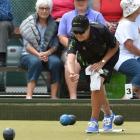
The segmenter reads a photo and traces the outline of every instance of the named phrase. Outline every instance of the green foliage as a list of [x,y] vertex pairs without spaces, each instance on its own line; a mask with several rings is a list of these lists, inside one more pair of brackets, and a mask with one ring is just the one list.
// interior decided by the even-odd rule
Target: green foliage
[[112,76],[111,80],[109,84],[106,84],[106,86],[107,94],[108,98],[113,99],[119,99],[123,97],[125,90],[125,85],[126,79],[124,75],[117,72],[114,72]]

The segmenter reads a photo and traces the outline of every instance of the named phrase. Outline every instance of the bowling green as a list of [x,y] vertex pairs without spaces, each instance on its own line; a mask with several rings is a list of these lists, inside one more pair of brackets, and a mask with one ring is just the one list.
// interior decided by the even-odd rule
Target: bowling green
[[[105,133],[91,134],[87,134],[85,133],[85,129],[87,126],[88,121],[77,121],[75,125],[69,126],[63,126],[58,122],[60,121],[11,121],[1,120],[0,123],[0,129],[1,137],[0,139],[2,140],[2,133],[4,129],[5,128],[10,127],[14,129],[16,134],[15,139],[13,140],[125,140],[123,139],[130,140],[138,140],[140,137],[140,122],[125,122],[122,126],[116,127],[114,128],[122,128],[126,131],[118,133]],[[101,129],[102,124],[101,121],[99,124]]]

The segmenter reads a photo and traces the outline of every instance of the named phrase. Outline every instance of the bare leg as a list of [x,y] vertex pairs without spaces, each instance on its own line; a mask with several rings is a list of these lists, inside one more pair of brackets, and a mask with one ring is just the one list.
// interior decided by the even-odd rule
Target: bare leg
[[103,86],[104,90],[105,97],[104,102],[102,106],[102,111],[103,111],[105,115],[109,115],[112,114],[112,110],[110,108],[109,102],[106,97],[106,93],[105,86]]
[[96,119],[97,120],[98,120],[101,108],[102,106],[105,114],[110,114],[111,112],[110,111],[110,107],[105,94],[105,88],[103,84],[102,83],[101,88],[100,90],[92,91],[91,96],[91,100],[92,112],[91,117]]
[[26,99],[32,99],[33,92],[35,88],[36,84],[37,83],[33,80],[27,83],[27,92]]
[[[76,82],[72,82],[69,77],[69,74],[66,63],[65,66],[65,76],[66,84],[67,84],[70,97],[70,99],[77,99],[77,87],[78,83]],[[81,68],[78,62],[76,60],[75,65],[75,71],[78,75],[79,73]]]
[[59,83],[53,83],[55,84],[51,84],[51,98],[53,99],[57,99],[58,97],[57,98],[57,94],[59,87]]
[[[96,90],[91,92],[91,100],[92,112],[90,122],[89,121],[88,126],[86,130],[87,133],[95,133],[99,131],[99,127],[98,122],[101,109],[103,106],[105,114],[110,115],[110,111],[109,102],[107,100],[105,93],[105,88],[103,84],[103,77],[102,80],[100,90]],[[106,120],[104,119],[105,120],[103,121],[107,123],[103,123],[103,128],[106,132],[107,131],[112,129],[112,119],[109,115],[108,119],[107,117]]]

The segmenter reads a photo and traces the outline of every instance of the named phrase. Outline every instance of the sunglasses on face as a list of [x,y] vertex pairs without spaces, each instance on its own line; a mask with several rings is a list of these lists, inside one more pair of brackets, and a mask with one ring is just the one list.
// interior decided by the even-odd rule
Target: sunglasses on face
[[73,31],[74,34],[80,34],[80,35],[85,33],[85,31]]

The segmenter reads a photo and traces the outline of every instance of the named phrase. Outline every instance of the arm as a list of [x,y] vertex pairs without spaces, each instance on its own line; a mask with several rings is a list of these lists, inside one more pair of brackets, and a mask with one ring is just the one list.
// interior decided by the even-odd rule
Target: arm
[[40,59],[44,61],[45,62],[49,61],[48,60],[48,57],[54,53],[57,49],[54,47],[51,48],[44,52],[40,52],[39,55]]
[[57,35],[54,35],[54,36],[51,40],[49,44],[50,47],[49,48],[46,52],[47,56],[48,56],[54,53],[54,51],[55,53],[59,46],[59,41]]
[[106,20],[105,19],[101,13],[99,13],[99,14],[96,21],[97,23],[102,24],[106,26],[107,26]]
[[54,48],[52,48],[45,52],[39,52],[33,47],[32,46],[32,45],[28,43],[26,49],[30,54],[32,54],[36,56],[41,60],[45,62],[49,61],[48,60],[48,56],[52,54],[50,53],[54,51]]
[[126,22],[122,23],[124,24],[119,24],[117,28],[117,30],[115,34],[116,39],[120,42],[119,43],[124,45],[125,49],[126,49],[131,53],[137,56],[140,56],[140,44],[136,43],[134,45],[134,40],[136,40],[139,36],[138,28],[137,27],[132,25],[133,24],[129,24]]
[[74,74],[75,72],[75,65],[76,55],[71,53],[67,55],[67,64],[69,73],[70,73]]
[[91,65],[90,70],[93,71],[91,70],[98,71],[103,68],[103,67],[111,58],[117,51],[118,49],[118,45],[119,47],[118,43],[116,43],[116,47],[112,48],[110,48],[102,59],[98,62]]
[[39,57],[39,52],[29,43],[27,43],[26,48],[27,51],[32,54],[38,57]]
[[67,21],[68,17],[64,15],[63,17],[62,15],[62,17],[59,24],[58,31],[58,37],[60,42],[63,46],[67,48],[68,46],[68,40],[67,27]]
[[114,36],[115,35],[112,35],[108,29],[108,28],[105,27],[104,30],[105,28],[104,32],[105,30],[104,34],[105,42],[106,42],[106,46],[108,46],[108,50],[104,56],[101,61],[104,60],[104,62],[102,63],[106,64],[106,62],[110,60],[110,59],[117,51],[119,47],[119,43]]
[[103,35],[104,40],[105,38],[106,46],[108,46],[108,49],[106,53],[102,59],[98,62],[93,64],[92,66],[91,64],[91,70],[93,70],[98,71],[98,70],[103,68],[103,67],[111,58],[118,50],[119,46],[119,44],[116,40],[116,39],[109,31],[106,27],[104,27],[104,31],[105,31]]
[[62,45],[67,48],[68,46],[68,37],[61,35],[59,35],[59,40]]
[[126,41],[124,44],[127,49],[132,53],[135,55],[140,56],[140,49],[138,49],[135,45],[134,47],[133,40],[129,39],[127,40]]
[[[119,47],[119,43],[117,42],[116,41],[116,46],[114,48],[110,48],[100,62],[101,63],[103,63],[103,66],[110,60],[113,55],[117,52]],[[105,60],[104,61],[104,62],[101,61]]]
[[54,36],[50,42],[49,45],[49,49],[44,52],[40,52],[40,57],[45,58],[47,59],[44,59],[44,61],[48,60],[48,57],[54,53],[55,51],[56,53],[57,48],[58,50],[59,44],[57,36]]
[[75,69],[75,65],[76,55],[71,53],[69,55],[68,53],[67,60],[67,64],[69,75],[70,80],[73,82],[78,82],[79,76],[79,74],[76,74]]
[[46,51],[47,56],[48,56],[54,53],[57,49],[54,47],[51,48]]

